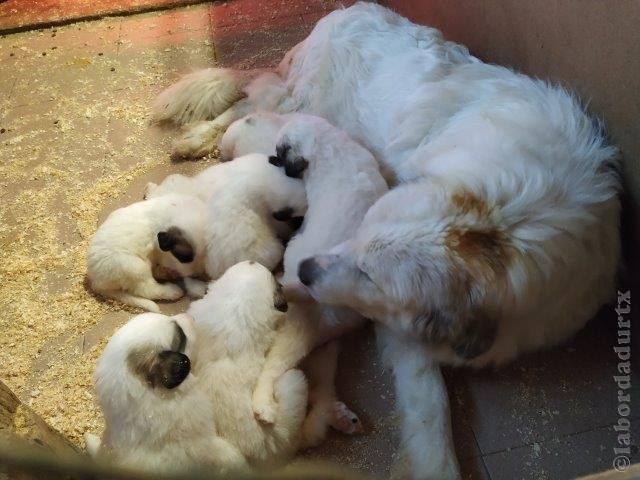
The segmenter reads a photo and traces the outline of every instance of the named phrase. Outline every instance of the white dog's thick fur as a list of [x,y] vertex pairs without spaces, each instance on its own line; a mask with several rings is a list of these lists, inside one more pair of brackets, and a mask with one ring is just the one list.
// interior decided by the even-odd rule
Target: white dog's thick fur
[[306,198],[304,186],[301,181],[286,176],[282,170],[269,163],[267,156],[260,154],[250,154],[208,168],[193,177],[176,174],[168,176],[160,185],[148,184],[146,198],[161,198],[168,193],[193,194],[206,201],[210,221],[203,225],[206,253],[204,264],[206,272],[211,279],[216,279],[230,267],[240,261],[251,260],[259,262],[270,270],[274,269],[282,259],[284,248],[277,231],[279,221],[274,219],[274,215],[280,219],[303,216],[306,209]]
[[[244,88],[248,97],[232,105],[225,105],[226,115],[214,127],[260,108],[281,113],[297,111],[320,115],[344,130],[370,150],[399,184],[372,207],[353,238],[327,256],[314,259],[319,267],[310,283],[313,296],[323,302],[349,306],[399,332],[419,338],[432,356],[442,361],[480,366],[508,361],[521,352],[556,344],[579,330],[613,294],[619,253],[619,206],[616,149],[606,145],[599,127],[593,123],[576,100],[564,90],[500,67],[481,63],[459,45],[444,41],[438,30],[414,24],[378,5],[361,3],[332,13],[320,20],[310,35],[287,54],[274,74],[259,75]],[[171,103],[187,105],[196,92],[175,91]],[[415,478],[445,478],[437,473],[414,471]],[[419,395],[423,386],[418,382],[406,386]]]
[[[285,287],[298,284],[297,275],[299,261],[318,252],[325,251],[351,237],[368,209],[388,188],[378,169],[377,162],[367,150],[352,140],[342,131],[332,126],[322,118],[305,115],[295,115],[280,130],[276,139],[278,157],[272,157],[271,161],[282,166],[289,175],[303,178],[307,197],[308,209],[300,231],[290,241],[285,252],[283,282]],[[273,403],[273,382],[289,369],[295,366],[314,348],[350,329],[363,325],[363,319],[350,309],[323,307],[314,303],[296,301],[290,304],[286,322],[270,354],[254,393],[254,410],[261,420],[271,422],[275,407]],[[359,420],[340,402],[336,401],[334,389],[324,381],[319,388],[329,387],[331,394],[326,395],[316,391],[312,398],[311,412],[304,427],[305,445],[318,444],[325,436],[328,424],[349,434],[360,430]],[[325,371],[335,367],[336,348],[331,348],[321,356]],[[333,378],[333,371],[320,372],[322,377]]]
[[154,278],[154,274],[172,279],[200,275],[203,271],[204,249],[204,228],[207,223],[205,203],[197,198],[189,195],[172,194],[159,198],[135,203],[112,212],[91,239],[87,256],[87,275],[92,289],[102,295],[116,299],[124,303],[158,313],[158,305],[151,299],[176,300],[183,295],[181,288],[171,283],[161,284]]
[[298,449],[301,426],[307,409],[307,383],[301,370],[291,369],[278,379],[275,388],[277,402],[272,425],[265,428],[254,416],[252,408],[252,396],[255,385],[265,363],[268,351],[280,333],[278,329],[284,320],[285,303],[279,287],[268,269],[256,262],[242,262],[228,269],[221,278],[211,283],[204,298],[191,304],[188,312],[195,319],[201,348],[197,355],[198,379],[204,387],[215,410],[215,422],[218,434],[239,449],[252,467],[267,468],[280,465]]
[[271,112],[263,111],[253,113],[233,122],[226,131],[221,139],[219,148],[223,159],[230,159],[251,153],[262,153],[268,155],[274,155],[276,152],[275,148],[278,132],[287,121],[295,117],[295,114],[275,114]]
[[200,467],[222,470],[245,468],[247,463],[238,449],[217,435],[215,419],[216,407],[200,378],[192,373],[190,359],[200,346],[193,320],[186,314],[170,317],[154,313],[146,313],[133,318],[112,336],[99,359],[94,375],[96,393],[105,418],[106,428],[100,445],[89,435],[84,436],[91,454],[131,468],[151,470],[164,474]]

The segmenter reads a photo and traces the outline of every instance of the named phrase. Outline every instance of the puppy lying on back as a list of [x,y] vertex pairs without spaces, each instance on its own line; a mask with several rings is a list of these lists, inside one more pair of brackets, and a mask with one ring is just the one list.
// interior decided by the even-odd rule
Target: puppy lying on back
[[196,374],[211,403],[218,434],[239,449],[251,466],[258,468],[267,468],[279,465],[297,450],[301,426],[306,414],[307,402],[307,385],[303,373],[295,369],[288,370],[275,384],[275,395],[277,402],[272,425],[266,428],[254,417],[252,406],[252,393],[266,360],[267,353],[279,334],[276,330],[282,324],[287,306],[279,286],[267,268],[255,262],[242,262],[231,267],[218,280],[211,282],[205,297],[192,303],[188,312],[195,320],[199,341],[203,348],[198,349]]
[[204,228],[207,223],[206,205],[199,198],[186,195],[172,194],[150,200],[136,203],[114,211],[97,230],[90,242],[87,258],[87,275],[92,289],[100,294],[149,311],[159,312],[159,307],[152,299],[175,300],[183,295],[182,289],[175,284],[159,282],[154,278],[154,274],[173,279],[198,275],[203,272],[204,248]]
[[[271,162],[282,167],[289,176],[303,179],[307,195],[308,209],[300,231],[289,243],[285,253],[283,283],[291,296],[297,291],[299,263],[317,252],[329,249],[343,242],[352,236],[370,206],[387,191],[387,186],[372,155],[343,132],[319,117],[297,115],[279,131],[277,143],[277,156],[271,157]],[[285,372],[296,365],[313,349],[351,329],[362,326],[364,319],[352,310],[322,306],[302,298],[290,304],[286,322],[271,351],[254,393],[254,412],[263,422],[270,423],[275,409],[273,383]],[[328,425],[347,433],[354,433],[360,430],[359,420],[336,397],[333,382],[337,348],[331,348],[323,354],[322,365],[312,365],[310,369],[320,376],[310,392],[311,409],[302,433],[308,445],[318,444],[325,436]]]
[[89,454],[126,467],[168,473],[196,468],[211,468],[218,470],[243,468],[247,465],[240,451],[216,434],[214,405],[198,377],[192,374],[192,358],[198,347],[198,339],[192,318],[185,314],[173,317],[152,313],[135,316],[112,336],[99,359],[94,375],[96,393],[105,418],[106,428],[101,442],[91,434],[84,434]]
[[98,363],[94,376],[97,395],[105,416],[107,427],[101,444],[92,436],[86,436],[88,450],[94,455],[107,456],[119,463],[134,467],[175,470],[198,466],[211,466],[224,469],[244,466],[245,462],[256,469],[278,466],[297,450],[300,430],[307,408],[307,388],[305,378],[299,370],[289,370],[276,383],[275,392],[278,403],[272,427],[265,428],[254,418],[251,401],[253,389],[264,364],[268,350],[274,341],[286,307],[279,286],[266,268],[255,262],[243,262],[232,267],[218,280],[211,282],[206,296],[190,305],[189,313],[171,317],[155,314],[145,314],[134,318],[111,338]]
[[212,280],[220,277],[229,267],[241,261],[250,260],[259,262],[270,270],[274,269],[282,259],[284,248],[278,234],[279,222],[304,215],[306,208],[306,197],[302,181],[287,177],[281,169],[269,163],[266,155],[252,154],[237,158],[232,161],[211,166],[192,178],[181,175],[171,175],[158,185],[152,184],[147,185],[147,199],[161,198],[168,193],[178,193],[195,195],[207,202],[207,209],[210,219],[204,227],[204,235],[206,252],[204,263],[206,272]]

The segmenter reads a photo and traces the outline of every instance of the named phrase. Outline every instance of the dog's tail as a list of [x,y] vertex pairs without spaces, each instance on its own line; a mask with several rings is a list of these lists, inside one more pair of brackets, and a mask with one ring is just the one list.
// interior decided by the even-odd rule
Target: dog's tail
[[100,293],[128,305],[141,308],[147,311],[156,313],[160,313],[160,309],[156,302],[152,300],[146,298],[140,297],[124,292],[119,291],[115,292],[111,291],[112,292],[98,292]]
[[260,72],[254,71],[242,71],[220,68],[208,68],[186,75],[176,83],[161,92],[154,101],[152,107],[152,122],[169,122],[180,125],[203,120],[213,120],[236,102],[247,95],[242,91],[249,81]]
[[410,478],[414,480],[447,480],[460,478],[459,469],[453,445],[447,391],[438,364],[434,362],[419,343],[411,339],[401,338],[387,328],[377,325],[378,348],[384,361],[392,370],[394,378],[397,409],[401,417],[401,433],[400,460],[396,468],[396,475],[401,478]]

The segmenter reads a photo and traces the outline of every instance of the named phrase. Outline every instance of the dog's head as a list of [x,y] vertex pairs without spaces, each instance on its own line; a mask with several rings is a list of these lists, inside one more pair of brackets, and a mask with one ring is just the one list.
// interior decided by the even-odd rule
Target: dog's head
[[145,313],[134,317],[117,331],[108,342],[98,362],[94,375],[96,391],[99,401],[108,420],[125,412],[136,413],[139,409],[150,408],[156,403],[188,392],[190,387],[191,357],[195,350],[197,340],[192,318],[184,313],[173,317],[154,313]]
[[[510,249],[506,237],[482,219],[481,203],[469,195],[466,203],[458,197],[459,205],[444,193],[422,185],[399,186],[383,197],[370,209],[354,238],[326,253],[303,260],[298,266],[298,276],[313,298],[324,303],[350,307],[369,317],[374,318],[420,338],[430,345],[448,347],[460,360],[470,360],[487,351],[493,344],[496,333],[495,306],[499,297],[507,301],[509,294],[506,269],[510,261]],[[443,214],[434,214],[440,208]]]

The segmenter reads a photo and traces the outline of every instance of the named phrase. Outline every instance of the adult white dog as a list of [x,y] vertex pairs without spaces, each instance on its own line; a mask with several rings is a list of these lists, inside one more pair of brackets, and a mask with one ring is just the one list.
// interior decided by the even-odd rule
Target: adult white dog
[[[179,155],[196,156],[215,147],[216,133],[241,116],[258,109],[280,112],[300,111],[323,116],[369,148],[398,185],[372,207],[354,237],[331,253],[308,261],[306,282],[318,301],[351,307],[424,346],[423,364],[428,371],[430,358],[479,366],[508,361],[521,352],[556,344],[580,329],[613,294],[619,253],[619,209],[616,149],[606,145],[600,130],[571,95],[564,90],[499,67],[480,62],[459,45],[445,41],[437,30],[413,24],[379,5],[360,3],[348,9],[335,11],[320,20],[310,35],[287,54],[274,73],[239,72],[212,69],[188,76],[159,96],[155,105],[155,119],[186,123],[198,120],[197,128],[175,143]],[[422,460],[448,457],[437,452],[441,444],[419,443],[410,432],[420,427],[405,422],[403,432],[415,478],[444,478],[443,464],[435,460],[424,466]],[[407,416],[412,412],[428,413],[429,403],[441,407],[443,395],[426,396],[423,403],[399,400]],[[416,399],[421,382],[397,383],[398,395]],[[433,412],[425,426],[441,433],[446,416]],[[431,391],[445,392],[437,370],[432,368],[434,382]],[[228,93],[224,101],[207,93],[219,87]],[[243,90],[247,97],[232,104],[237,97]],[[403,376],[395,363],[396,381]]]

